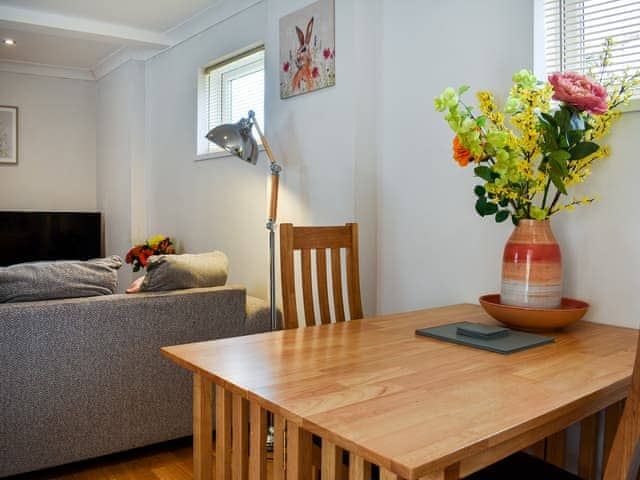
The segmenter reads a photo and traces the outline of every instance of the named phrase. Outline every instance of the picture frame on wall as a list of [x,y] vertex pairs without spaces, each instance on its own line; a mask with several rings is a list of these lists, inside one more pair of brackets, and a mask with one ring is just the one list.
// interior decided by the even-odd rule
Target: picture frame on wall
[[334,0],[318,0],[305,7],[281,18],[279,22],[280,87],[281,100],[336,85],[335,64],[335,11]]
[[18,164],[18,107],[14,106],[0,106],[0,164]]

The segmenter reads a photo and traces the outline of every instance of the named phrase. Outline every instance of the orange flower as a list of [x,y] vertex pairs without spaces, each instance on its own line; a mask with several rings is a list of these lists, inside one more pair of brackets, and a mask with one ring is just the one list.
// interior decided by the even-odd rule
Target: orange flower
[[462,168],[468,165],[472,156],[471,152],[461,144],[458,136],[456,135],[453,140],[453,158]]

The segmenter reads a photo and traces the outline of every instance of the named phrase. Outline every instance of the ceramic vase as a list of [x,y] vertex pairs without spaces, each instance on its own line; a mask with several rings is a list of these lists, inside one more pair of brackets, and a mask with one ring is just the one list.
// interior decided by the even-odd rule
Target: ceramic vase
[[562,265],[560,248],[552,232],[549,220],[540,221],[532,220],[520,220],[507,242],[504,249],[500,303],[508,305],[537,308],[555,308],[560,307],[562,298]]

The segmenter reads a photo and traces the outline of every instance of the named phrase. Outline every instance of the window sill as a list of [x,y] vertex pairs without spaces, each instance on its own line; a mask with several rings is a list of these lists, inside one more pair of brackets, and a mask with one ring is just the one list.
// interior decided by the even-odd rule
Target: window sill
[[640,110],[640,98],[636,98],[632,100],[631,100],[630,104],[626,106],[621,106],[620,111],[623,113],[635,112],[639,112]]
[[[220,150],[218,151],[210,152],[198,154],[196,155],[194,160],[197,162],[202,161],[211,160],[228,157],[233,157],[234,155],[229,152],[225,150]],[[262,144],[257,144],[260,152],[264,151],[264,148]]]

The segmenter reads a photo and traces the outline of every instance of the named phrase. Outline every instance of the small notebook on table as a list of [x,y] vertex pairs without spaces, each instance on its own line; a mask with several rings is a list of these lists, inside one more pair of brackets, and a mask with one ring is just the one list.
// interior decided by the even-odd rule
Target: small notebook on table
[[416,330],[416,335],[424,336],[503,354],[508,354],[555,342],[553,338],[524,332],[517,331],[502,327],[470,322],[457,322],[438,326]]

